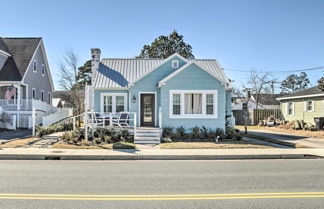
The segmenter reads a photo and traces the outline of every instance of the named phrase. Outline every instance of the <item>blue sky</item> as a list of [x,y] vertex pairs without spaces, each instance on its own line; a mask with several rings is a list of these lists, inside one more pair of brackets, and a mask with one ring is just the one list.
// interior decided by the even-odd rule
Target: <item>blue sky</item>
[[[324,1],[316,0],[309,1],[305,0],[228,0],[224,1],[166,0],[162,1],[148,0],[113,1],[105,0],[57,0],[53,1],[35,0],[12,0],[8,1],[2,0],[0,4],[2,8],[1,17],[0,36],[30,36],[43,37],[53,77],[56,84],[58,79],[58,61],[66,49],[72,48],[78,55],[80,59],[80,65],[90,58],[90,48],[99,47],[102,52],[102,57],[133,57],[138,55],[143,45],[150,43],[161,34],[167,35],[175,29],[184,36],[185,41],[193,47],[193,52],[196,58],[216,58],[224,68],[244,70],[276,71],[301,69],[320,66],[324,66]],[[226,71],[227,74],[238,86],[246,80],[246,73]],[[323,70],[308,72],[312,84],[314,85],[324,72]],[[286,74],[275,74],[280,81]]]

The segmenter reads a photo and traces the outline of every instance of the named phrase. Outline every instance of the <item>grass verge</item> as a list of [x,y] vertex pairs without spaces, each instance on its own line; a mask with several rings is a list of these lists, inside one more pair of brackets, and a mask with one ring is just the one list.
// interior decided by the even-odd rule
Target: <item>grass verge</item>
[[220,142],[216,143],[210,142],[184,142],[164,143],[160,144],[160,149],[232,149],[253,148],[273,148],[273,147],[260,144],[257,143],[244,140],[239,140],[241,141]]
[[123,142],[119,142],[119,143],[112,144],[94,145],[89,146],[87,145],[77,145],[62,143],[57,143],[51,146],[50,148],[63,149],[135,149],[136,147],[136,145],[132,143]]
[[34,141],[38,139],[39,138],[27,138],[23,139],[20,139],[7,142],[4,144],[0,145],[0,148],[17,148],[28,145],[29,143]]

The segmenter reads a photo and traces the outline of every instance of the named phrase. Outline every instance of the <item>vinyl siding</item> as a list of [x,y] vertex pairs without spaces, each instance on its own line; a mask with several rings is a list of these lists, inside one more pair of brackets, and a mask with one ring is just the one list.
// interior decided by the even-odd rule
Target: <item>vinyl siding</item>
[[[314,124],[314,117],[324,117],[324,97],[319,97],[315,98],[299,99],[286,100],[281,103],[281,109],[284,117],[286,121],[300,120],[304,120],[304,122]],[[310,111],[310,112],[305,111],[305,101],[309,101],[307,100],[314,101],[314,111]],[[294,102],[294,115],[288,115],[287,112],[287,106],[288,102]]]
[[[175,128],[183,126],[188,130],[195,126],[203,126],[214,129],[219,128],[225,129],[225,115],[226,97],[225,88],[219,81],[197,66],[195,65],[190,65],[190,66],[178,74],[174,77],[167,81],[166,85],[162,85],[160,94],[162,110],[162,127],[170,126]],[[217,96],[215,105],[217,106],[217,118],[170,118],[169,113],[170,109],[169,104],[170,94],[170,90],[217,90]],[[230,110],[230,102],[228,108]]]
[[[131,99],[134,95],[136,98],[136,102],[134,103],[130,103],[130,109],[128,109],[132,112],[139,112],[139,99],[140,101],[139,94],[141,92],[155,92],[156,94],[156,114],[156,127],[159,120],[158,112],[159,108],[161,105],[160,100],[161,96],[160,94],[160,90],[157,86],[158,82],[179,68],[186,64],[182,59],[175,57],[175,58],[163,64],[158,68],[137,82],[136,81],[135,85],[130,88],[129,92]],[[179,67],[176,69],[171,67],[172,61],[173,60],[178,60],[179,62]],[[140,124],[140,116],[136,118],[138,118],[138,124]]]
[[[24,83],[28,85],[28,98],[31,99],[32,97],[32,89],[35,88],[36,90],[36,99],[39,100],[41,99],[41,91],[44,91],[44,101],[48,103],[50,102],[48,96],[48,92],[50,92],[52,98],[52,92],[50,82],[50,78],[48,72],[49,68],[45,70],[45,74],[43,77],[41,73],[42,65],[43,63],[45,66],[45,61],[44,56],[42,52],[41,47],[39,47],[36,52],[34,59],[35,60],[31,60],[31,64],[28,69],[25,76]],[[33,70],[33,61],[36,60],[37,62],[37,71],[36,74]]]

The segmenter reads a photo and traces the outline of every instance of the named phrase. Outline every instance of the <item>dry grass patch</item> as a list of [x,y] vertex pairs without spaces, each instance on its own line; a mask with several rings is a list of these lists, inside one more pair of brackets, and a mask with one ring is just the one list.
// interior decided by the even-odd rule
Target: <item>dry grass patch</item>
[[135,149],[136,147],[136,145],[132,143],[123,142],[112,144],[93,145],[87,145],[83,144],[79,145],[69,144],[63,142],[59,142],[51,146],[50,148],[63,149]]
[[66,149],[113,149],[112,144],[98,145],[99,146],[95,145],[77,145],[62,143],[57,143],[53,145],[49,148]]
[[[286,129],[275,127],[254,126],[253,126],[247,126],[247,130],[266,130],[275,132],[279,133],[292,135],[303,136],[307,137],[324,139],[324,131],[310,131],[302,130]],[[244,126],[236,126],[237,129],[244,130]]]
[[16,148],[21,147],[27,145],[28,145],[28,143],[38,139],[39,138],[27,138],[25,139],[21,139],[8,142],[4,144],[0,145],[0,148]]
[[231,149],[250,148],[272,148],[274,147],[264,145],[249,141],[243,140],[239,140],[241,141],[220,142],[216,143],[210,142],[182,142],[168,143],[164,143],[160,144],[160,149]]

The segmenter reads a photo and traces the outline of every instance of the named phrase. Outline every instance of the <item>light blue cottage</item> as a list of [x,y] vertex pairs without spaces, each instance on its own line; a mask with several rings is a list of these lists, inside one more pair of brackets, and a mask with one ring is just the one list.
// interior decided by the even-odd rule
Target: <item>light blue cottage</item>
[[131,119],[136,120],[132,124],[138,127],[172,127],[176,128],[182,126],[188,129],[197,126],[201,127],[204,126],[214,129],[219,128],[225,129],[226,119],[230,123],[232,114],[231,109],[231,89],[229,80],[216,60],[212,59],[198,59],[188,60],[176,53],[166,59],[141,59],[133,58],[117,59],[105,58],[100,61],[100,49],[92,49],[92,90],[89,101],[89,109],[101,115],[114,114],[121,112],[128,112]]

